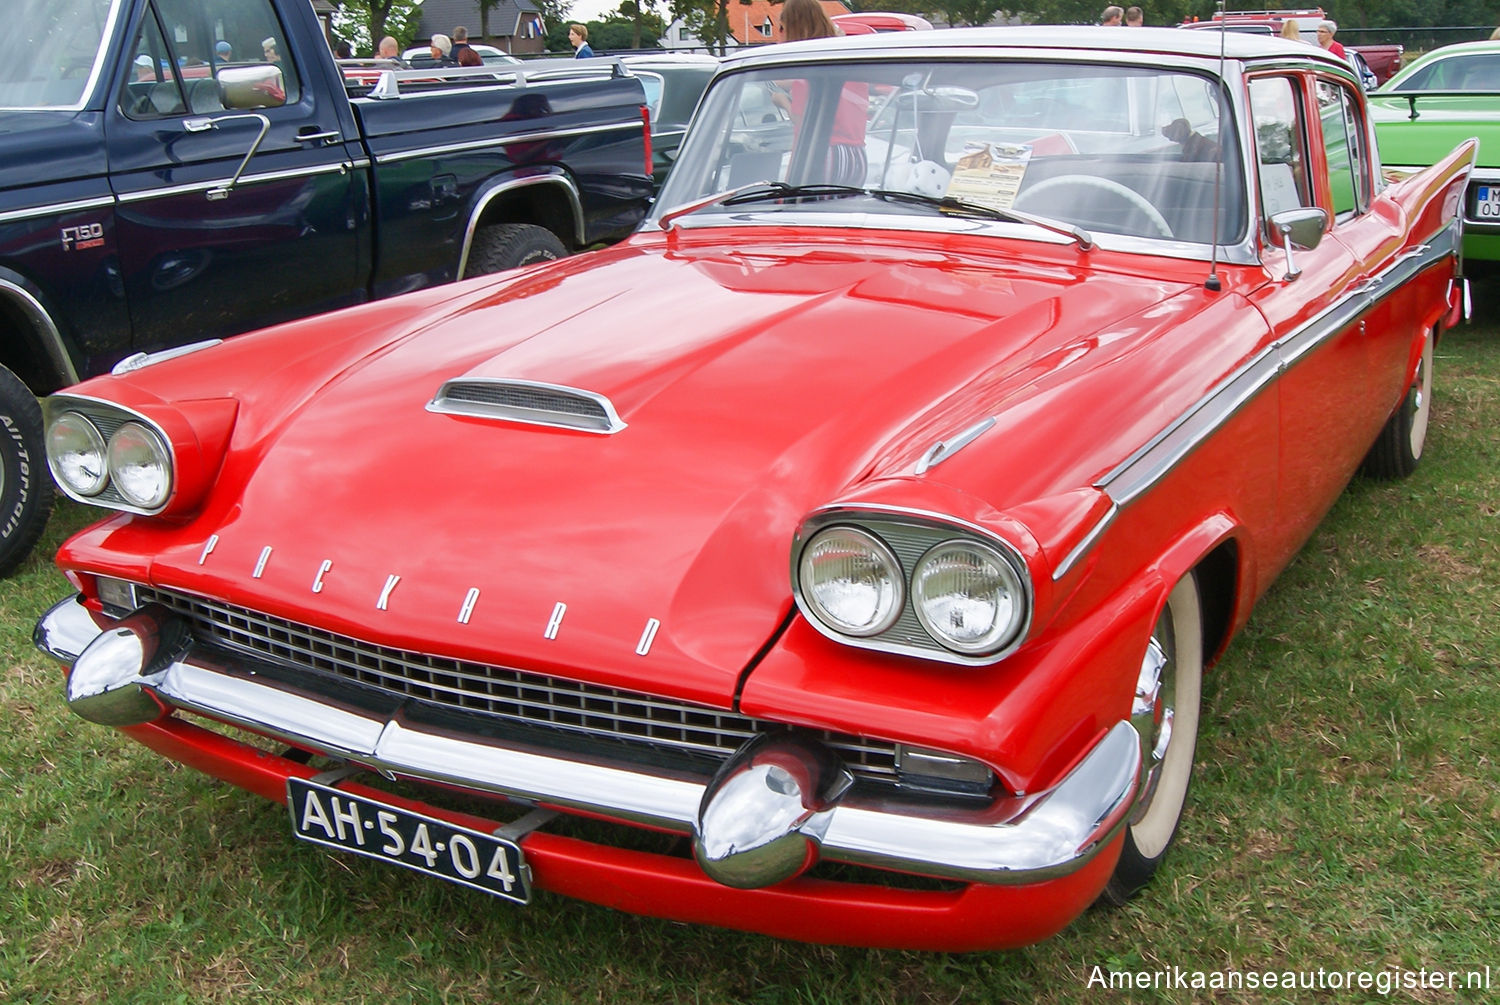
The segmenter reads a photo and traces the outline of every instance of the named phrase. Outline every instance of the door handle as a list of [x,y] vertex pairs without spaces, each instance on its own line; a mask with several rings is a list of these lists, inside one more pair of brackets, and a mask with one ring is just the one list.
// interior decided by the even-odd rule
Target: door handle
[[300,132],[294,137],[298,143],[317,143],[328,145],[338,142],[341,138],[341,133],[335,129],[328,131]]

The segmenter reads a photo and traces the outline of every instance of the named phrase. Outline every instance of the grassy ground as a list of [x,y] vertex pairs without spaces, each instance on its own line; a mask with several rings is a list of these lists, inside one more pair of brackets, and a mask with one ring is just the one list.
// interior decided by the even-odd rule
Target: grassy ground
[[[1500,298],[1493,289],[1479,322],[1452,333],[1440,349],[1435,422],[1423,468],[1405,483],[1355,482],[1207,681],[1199,769],[1181,842],[1159,880],[1124,910],[1093,909],[1056,939],[1020,952],[958,956],[813,947],[633,917],[543,894],[527,909],[512,909],[478,894],[294,842],[283,809],[174,765],[64,711],[59,671],[32,650],[29,631],[40,611],[68,589],[42,555],[0,588],[0,786],[0,1000],[16,1002],[416,1001],[421,1002],[853,1002],[1068,1001],[1086,996],[1094,968],[1361,970],[1490,967],[1500,997],[1500,541]],[[1482,1001],[1484,992],[1414,989],[1388,999],[1373,990],[1334,1000]],[[1229,1001],[1302,1001],[1330,995],[1265,990],[1224,995]],[[63,507],[48,530],[51,547],[88,514]],[[1185,1000],[1185,992],[1156,991],[1131,1000]]]

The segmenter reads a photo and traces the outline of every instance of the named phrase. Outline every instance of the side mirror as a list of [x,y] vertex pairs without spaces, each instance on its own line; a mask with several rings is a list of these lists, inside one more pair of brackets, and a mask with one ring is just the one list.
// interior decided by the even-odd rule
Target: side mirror
[[281,69],[270,63],[260,63],[222,67],[216,74],[221,104],[228,110],[265,108],[282,106],[286,103],[285,82]]
[[1293,247],[1303,250],[1314,250],[1321,242],[1328,219],[1326,212],[1321,208],[1303,207],[1274,214],[1269,220],[1271,242],[1284,250],[1287,256],[1287,272],[1283,279],[1287,281],[1295,280],[1303,271],[1293,263]]

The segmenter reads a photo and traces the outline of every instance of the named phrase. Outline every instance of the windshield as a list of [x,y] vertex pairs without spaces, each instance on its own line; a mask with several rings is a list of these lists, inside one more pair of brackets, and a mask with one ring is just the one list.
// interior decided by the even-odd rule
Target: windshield
[[[727,216],[758,221],[780,212],[811,214],[863,214],[911,214],[921,202],[877,197],[876,192],[901,192],[930,197],[929,214],[964,212],[964,207],[1019,212],[1085,228],[1090,232],[1204,244],[1214,241],[1214,205],[1220,205],[1218,242],[1240,241],[1248,222],[1240,154],[1222,89],[1213,77],[1145,66],[1089,65],[1070,62],[929,59],[775,67],[724,75],[712,85],[656,206],[658,215],[727,190],[764,182],[826,186],[792,198],[718,201],[692,213],[695,224]],[[871,190],[830,195],[827,184]]]
[[15,109],[37,108],[80,109],[100,71],[105,50],[104,43],[116,17],[119,0],[5,0],[5,28],[0,34],[0,108]]

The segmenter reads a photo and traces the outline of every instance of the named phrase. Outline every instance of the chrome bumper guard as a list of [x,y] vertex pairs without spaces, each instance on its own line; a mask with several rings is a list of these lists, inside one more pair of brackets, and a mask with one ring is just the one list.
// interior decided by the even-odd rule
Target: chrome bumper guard
[[183,626],[162,608],[145,608],[102,629],[76,596],[56,604],[35,626],[37,648],[73,668],[66,687],[70,707],[87,720],[118,726],[144,724],[174,710],[198,713],[393,776],[444,783],[550,807],[579,811],[693,836],[695,855],[707,873],[729,886],[759,888],[795,875],[820,859],[991,885],[1031,883],[1067,875],[1082,867],[1118,833],[1136,799],[1141,773],[1141,741],[1130,721],[1118,721],[1058,784],[1040,793],[1002,798],[982,807],[926,806],[862,794],[827,748],[793,734],[756,737],[710,777],[506,739],[455,733],[401,710],[383,717],[257,674],[254,662],[192,645]]

